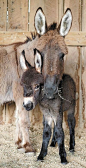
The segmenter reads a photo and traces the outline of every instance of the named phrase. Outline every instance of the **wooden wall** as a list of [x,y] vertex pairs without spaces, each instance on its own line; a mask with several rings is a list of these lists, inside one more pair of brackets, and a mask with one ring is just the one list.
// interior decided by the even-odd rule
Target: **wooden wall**
[[[47,22],[48,25],[55,21],[59,24],[60,21],[62,16],[66,9],[67,8],[71,8],[73,16],[73,22],[72,27],[70,32],[65,39],[66,43],[68,47],[68,55],[65,56],[65,72],[70,74],[73,78],[76,83],[77,94],[76,95],[77,99],[76,106],[76,114],[75,112],[76,120],[76,125],[81,127],[86,127],[86,76],[86,55],[85,57],[86,49],[86,20],[85,22],[86,16],[86,1],[84,0],[34,0],[21,0],[11,0],[13,1],[8,0],[8,1],[4,0],[0,0],[0,45],[20,41],[24,41],[26,37],[26,36],[30,34],[29,32],[34,30],[34,16],[36,11],[38,7],[42,7],[44,12],[46,16]],[[39,110],[39,107],[38,107],[33,111],[31,115],[31,122],[34,123],[37,121],[38,116],[42,116]],[[5,108],[0,108],[1,109],[5,109],[5,116],[8,112],[10,119],[9,108],[10,110],[9,105],[5,105]],[[4,117],[2,115],[1,121],[2,121]],[[41,121],[42,118],[43,117],[39,117]],[[0,112],[0,117],[2,113],[3,112]],[[7,15],[7,10],[8,12],[8,18]],[[5,117],[5,121],[6,119],[8,117]]]

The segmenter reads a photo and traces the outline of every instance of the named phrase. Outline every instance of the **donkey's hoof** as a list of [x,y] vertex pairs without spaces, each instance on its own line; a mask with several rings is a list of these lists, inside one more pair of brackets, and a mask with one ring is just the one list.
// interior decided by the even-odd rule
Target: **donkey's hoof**
[[20,143],[17,147],[17,149],[21,149],[22,147],[22,145]]
[[51,147],[55,147],[56,145],[56,144],[53,140],[50,145]]
[[32,144],[27,143],[23,145],[23,148],[25,148],[25,153],[35,152],[34,153],[37,151],[34,149],[33,148],[31,145]]
[[73,154],[74,154],[75,150],[70,148],[69,147],[69,151]]
[[22,147],[22,143],[14,143],[17,145],[17,149],[21,149]]
[[37,161],[39,161],[43,162],[44,160],[43,156],[39,155],[37,159]]
[[34,152],[35,154],[36,150],[31,147],[33,146],[27,146],[25,149],[25,153],[29,153]]
[[68,164],[68,162],[66,158],[64,157],[61,158],[61,163],[64,165]]
[[22,140],[21,139],[17,139],[19,140],[15,141],[15,144],[19,146],[21,144]]

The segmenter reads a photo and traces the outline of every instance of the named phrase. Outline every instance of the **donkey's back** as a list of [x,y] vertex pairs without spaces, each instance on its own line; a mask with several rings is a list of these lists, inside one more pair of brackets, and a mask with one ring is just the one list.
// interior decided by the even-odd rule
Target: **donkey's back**
[[1,48],[3,49],[0,49],[0,104],[4,104],[2,103],[11,101],[15,100],[13,98],[12,88],[13,82],[17,77],[17,68],[15,56],[15,52],[13,52],[10,54],[8,54],[5,48]]

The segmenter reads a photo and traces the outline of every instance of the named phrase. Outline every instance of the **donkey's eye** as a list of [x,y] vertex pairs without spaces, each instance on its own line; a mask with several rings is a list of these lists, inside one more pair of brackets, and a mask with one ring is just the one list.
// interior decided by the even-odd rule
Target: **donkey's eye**
[[25,97],[29,97],[34,94],[30,93],[24,93],[23,97],[24,96]]
[[44,85],[41,85],[41,90],[44,90]]
[[31,96],[33,94],[31,93],[27,93],[26,96],[27,97]]
[[35,90],[37,90],[41,87],[40,86],[39,84],[35,86]]
[[62,61],[64,57],[64,53],[60,53],[59,56],[61,60],[62,58]]

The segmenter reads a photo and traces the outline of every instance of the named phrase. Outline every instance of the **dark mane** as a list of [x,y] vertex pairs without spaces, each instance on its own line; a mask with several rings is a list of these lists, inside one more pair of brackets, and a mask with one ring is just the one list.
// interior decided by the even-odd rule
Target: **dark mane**
[[31,41],[35,39],[37,35],[36,32],[31,32],[31,37],[27,37],[27,38],[24,43],[29,43],[27,42]]
[[26,36],[26,40],[24,42],[20,42],[14,43],[15,45],[14,50],[17,50],[15,49],[21,45],[25,44],[35,39],[37,35],[36,32],[31,32],[31,37]]
[[48,25],[47,31],[54,30],[57,28],[57,23],[54,22],[54,23],[49,26]]

